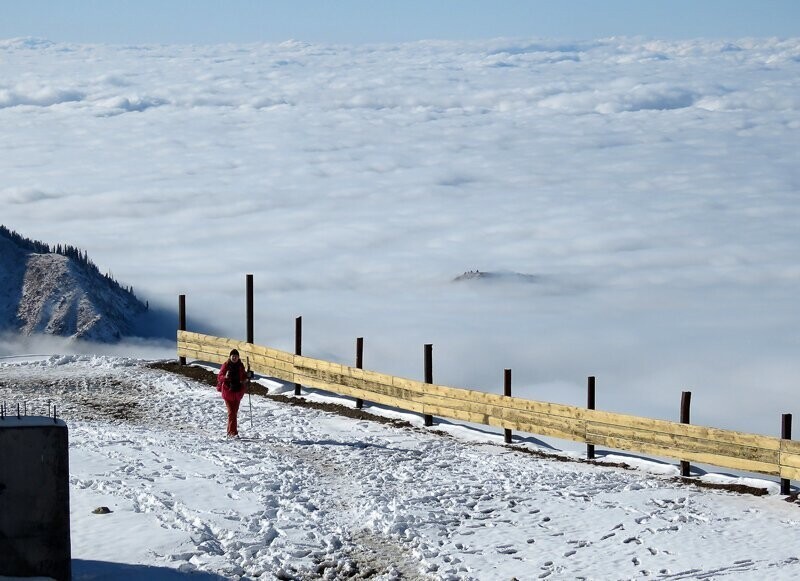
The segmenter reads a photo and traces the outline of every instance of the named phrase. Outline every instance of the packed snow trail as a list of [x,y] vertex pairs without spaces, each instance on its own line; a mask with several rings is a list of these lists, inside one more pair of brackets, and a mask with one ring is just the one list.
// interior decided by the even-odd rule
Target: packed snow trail
[[[117,358],[69,356],[0,365],[0,400],[26,401],[29,411],[46,410],[54,403],[69,426],[73,558],[85,562],[137,563],[219,575],[228,578],[331,579],[348,578],[409,579],[621,579],[653,577],[663,579],[791,579],[800,575],[800,509],[775,495],[761,498],[682,486],[659,476],[623,469],[541,459],[492,443],[466,442],[428,430],[402,428],[253,397],[253,430],[246,401],[240,412],[240,440],[224,440],[225,407],[213,387],[147,367],[144,362]],[[97,571],[84,564],[75,579],[99,579]],[[109,506],[111,515],[95,515],[90,512],[99,505]]]

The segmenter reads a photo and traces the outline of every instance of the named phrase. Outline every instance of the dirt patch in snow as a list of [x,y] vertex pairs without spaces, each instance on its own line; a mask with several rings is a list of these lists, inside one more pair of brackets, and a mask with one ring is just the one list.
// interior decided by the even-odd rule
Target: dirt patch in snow
[[[150,363],[147,367],[181,375],[207,385],[216,386],[218,374],[205,368],[193,365],[181,365],[176,361],[161,361]],[[250,394],[264,396],[268,395],[268,389],[260,384],[252,383],[249,388]]]
[[146,413],[135,399],[116,400],[118,401],[110,400],[87,398],[75,399],[75,404],[79,406],[83,409],[83,419],[107,419],[134,422],[142,419]]
[[181,365],[176,361],[159,361],[148,364],[149,368],[162,370],[181,375],[189,378],[204,384],[216,386],[217,374],[207,369],[198,366],[190,365]]
[[377,536],[366,529],[355,533],[349,540],[354,544],[348,553],[359,573],[358,579],[371,579],[377,577],[393,579],[401,579],[405,581],[421,581],[428,578],[419,574],[418,569],[418,561],[408,549],[383,536]]
[[[402,428],[413,428],[409,422],[374,415],[359,409],[333,403],[311,401],[301,397],[280,395],[269,395],[267,388],[257,383],[251,383],[249,390],[251,394],[268,397],[273,400],[289,405],[319,410],[328,412],[354,419],[364,420],[387,424]],[[175,361],[163,361],[149,364],[149,367],[174,373],[184,376],[205,384],[216,386],[217,377],[216,373],[201,367],[190,365],[181,365]]]
[[25,407],[27,414],[38,415],[51,415],[53,411],[51,405],[55,406],[59,417],[93,420],[103,419],[108,420],[139,421],[147,414],[141,405],[142,397],[140,384],[121,380],[114,376],[71,377],[67,376],[48,377],[44,374],[40,376],[16,378],[11,382],[0,379],[0,398],[5,391],[21,393],[26,397],[19,403]]
[[733,484],[713,483],[685,477],[677,477],[672,480],[687,485],[710,489],[723,490],[744,494],[749,494],[757,496],[763,496],[768,494],[768,490],[764,488],[759,488],[741,484]]
[[800,493],[796,492],[793,492],[783,500],[787,501],[785,502],[789,502],[795,504],[800,505]]

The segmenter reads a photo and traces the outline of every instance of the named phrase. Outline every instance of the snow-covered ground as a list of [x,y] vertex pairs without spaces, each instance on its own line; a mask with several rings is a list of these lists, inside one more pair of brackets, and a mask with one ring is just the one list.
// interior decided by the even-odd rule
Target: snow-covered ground
[[[251,425],[247,398],[240,413],[242,441],[224,440],[224,407],[214,387],[145,366],[146,361],[106,356],[55,356],[0,361],[0,399],[7,402],[26,401],[29,413],[43,412],[54,403],[69,426],[72,541],[75,579],[178,579],[191,572],[203,574],[192,578],[338,579],[347,577],[389,579],[713,579],[794,579],[800,575],[800,509],[780,496],[775,482],[748,480],[769,488],[770,495],[759,497],[682,485],[671,479],[677,468],[642,460],[638,470],[540,458],[504,446],[496,435],[446,422],[425,430],[417,416],[369,406],[368,411],[412,422],[412,428],[341,416],[253,396]],[[92,514],[99,505],[112,509],[109,515]],[[287,390],[263,378],[273,393]],[[535,438],[525,438],[520,446],[534,449]]]

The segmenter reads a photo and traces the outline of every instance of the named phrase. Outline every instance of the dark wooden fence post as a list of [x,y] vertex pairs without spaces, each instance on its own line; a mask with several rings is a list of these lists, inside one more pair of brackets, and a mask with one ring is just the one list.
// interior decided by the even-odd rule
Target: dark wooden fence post
[[[356,369],[363,369],[363,337],[356,338]],[[363,399],[359,398],[356,398],[356,409],[363,409]]]
[[[298,316],[296,319],[295,332],[295,355],[302,356],[302,316]],[[295,395],[301,395],[301,384],[295,382]]]
[[[511,369],[504,369],[504,397],[512,397],[511,386],[511,382],[512,374]],[[506,444],[512,443],[512,430],[505,428],[504,431],[504,440]]]
[[[596,410],[595,387],[595,383],[596,379],[593,375],[588,377],[587,392],[587,408],[590,410]],[[587,459],[595,459],[595,446],[592,444],[587,444]]]
[[[783,414],[782,419],[781,438],[787,440],[791,440],[792,422],[792,414]],[[781,495],[789,495],[791,492],[791,483],[790,479],[781,478]]]
[[[181,294],[179,297],[179,331],[186,331],[186,316],[185,299],[185,295]],[[186,365],[186,358],[182,356],[179,359],[179,365]]]
[[[681,399],[680,422],[684,424],[690,424],[690,415],[691,391],[683,391]],[[680,465],[681,469],[681,475],[684,477],[690,477],[690,463],[687,461],[681,461]]]
[[[432,344],[424,344],[424,378],[425,383],[432,384],[433,382],[432,367]],[[424,425],[428,427],[433,426],[433,419],[431,414],[424,414]]]
[[247,338],[246,342],[250,344],[254,344],[254,313],[253,290],[253,274],[246,274],[246,294],[247,316],[247,325],[246,330],[247,334]]

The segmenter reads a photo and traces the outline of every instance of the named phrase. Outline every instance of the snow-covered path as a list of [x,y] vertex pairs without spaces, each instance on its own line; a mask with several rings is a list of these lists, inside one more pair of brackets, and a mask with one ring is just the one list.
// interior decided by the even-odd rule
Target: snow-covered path
[[[491,442],[466,441],[437,432],[352,419],[254,396],[252,430],[246,399],[240,414],[242,441],[224,441],[224,406],[213,388],[129,359],[70,356],[0,365],[0,400],[23,401],[36,412],[54,402],[70,427],[73,551],[77,579],[104,579],[102,563],[142,564],[177,570],[170,573],[200,571],[226,577],[304,579],[322,578],[447,579],[624,579],[649,577],[665,579],[792,579],[800,575],[800,510],[777,495],[756,497],[682,486],[666,478],[644,472],[537,458]],[[101,504],[114,511],[106,515],[91,514]]]

